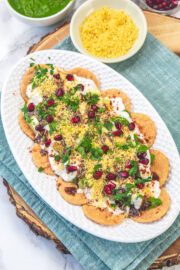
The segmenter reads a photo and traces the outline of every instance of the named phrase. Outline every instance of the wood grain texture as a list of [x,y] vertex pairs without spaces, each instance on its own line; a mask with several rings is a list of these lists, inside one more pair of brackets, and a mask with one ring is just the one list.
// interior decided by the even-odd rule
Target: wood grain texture
[[[152,34],[171,50],[180,56],[180,20],[175,19],[167,16],[166,17],[149,11],[144,11],[148,24],[148,31]],[[70,253],[67,249],[45,225],[33,211],[27,205],[23,200],[8,183],[4,179],[4,185],[6,186],[8,194],[11,202],[15,205],[16,209],[17,216],[24,220],[31,230],[37,234],[42,236],[54,242],[59,250],[65,253]],[[69,23],[63,24],[63,26],[56,28],[54,32],[48,34],[44,37],[36,44],[32,45],[28,52],[29,53],[41,50],[50,49],[52,48],[69,34]],[[149,269],[158,269],[164,266],[168,266],[180,264],[180,237],[153,263]]]
[[[148,27],[148,31],[153,35],[167,47],[175,53],[179,55],[180,55],[180,20],[167,16],[159,15],[159,14],[147,11],[144,11],[144,14],[147,20]],[[31,52],[42,50],[49,49],[53,48],[56,44],[66,37],[69,33],[69,22],[62,27],[58,28],[52,33],[50,33],[43,38],[41,39],[39,43],[33,45],[28,52],[29,53],[33,53]]]

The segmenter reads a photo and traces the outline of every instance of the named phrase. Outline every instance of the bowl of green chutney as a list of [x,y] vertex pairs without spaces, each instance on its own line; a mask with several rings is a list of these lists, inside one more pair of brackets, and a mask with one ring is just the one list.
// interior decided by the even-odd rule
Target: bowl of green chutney
[[61,20],[65,19],[69,14],[72,10],[75,0],[7,0],[5,1],[10,12],[17,18],[26,23],[37,26],[46,26],[54,24]]

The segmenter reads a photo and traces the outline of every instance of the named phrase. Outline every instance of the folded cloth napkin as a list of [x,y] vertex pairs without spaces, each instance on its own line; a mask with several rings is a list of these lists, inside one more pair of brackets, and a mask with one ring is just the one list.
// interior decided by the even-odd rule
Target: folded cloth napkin
[[[48,227],[67,248],[78,261],[83,265],[84,269],[95,270],[120,270],[124,269],[131,270],[141,270],[145,269],[172,243],[180,236],[180,214],[174,223],[165,233],[154,239],[145,242],[129,244],[119,243],[101,239],[85,232],[70,223],[64,219],[45,203],[42,199],[31,186],[20,170],[10,150],[3,130],[2,123],[0,117],[0,173]],[[180,93],[178,86],[180,67],[180,62],[177,56],[171,52],[149,34],[142,49],[131,59],[123,63],[109,65],[123,75],[137,87],[149,100],[158,111],[170,130],[180,151],[180,141],[177,139],[180,132]],[[55,47],[55,49],[75,50],[69,37]]]

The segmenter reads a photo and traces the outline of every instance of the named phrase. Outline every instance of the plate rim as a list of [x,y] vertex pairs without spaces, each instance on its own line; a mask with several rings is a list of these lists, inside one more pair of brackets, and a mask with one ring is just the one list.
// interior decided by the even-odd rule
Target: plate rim
[[[148,237],[148,236],[143,238],[143,240],[140,239],[135,241],[130,240],[122,240],[121,241],[120,236],[118,240],[113,237],[105,236],[105,237],[100,234],[97,232],[92,232],[92,230],[81,224],[81,228],[80,225],[76,223],[76,220],[71,221],[73,220],[68,216],[64,216],[55,204],[48,199],[46,195],[44,195],[40,188],[37,187],[33,182],[34,181],[29,180],[28,173],[20,164],[22,163],[18,161],[20,160],[20,158],[16,156],[13,144],[10,139],[8,133],[4,119],[5,116],[3,100],[4,100],[5,90],[6,90],[10,75],[20,63],[27,59],[28,60],[33,56],[39,54],[53,53],[57,53],[58,55],[59,50],[57,50],[52,49],[50,50],[44,50],[36,52],[33,53],[21,58],[14,66],[10,69],[3,85],[1,97],[1,112],[2,122],[4,130],[9,146],[14,158],[18,165],[20,169],[23,173],[27,180],[33,188],[43,200],[61,216],[66,220],[77,227],[86,232],[89,233],[94,236],[111,241],[117,242],[128,243],[136,243],[146,241],[154,238],[162,234],[173,224],[176,219],[178,215],[180,210],[180,205],[179,208],[179,212],[178,209],[176,215],[174,215],[174,219],[169,222],[168,225],[160,232],[153,235],[155,236]],[[138,91],[148,103],[152,110],[154,110],[161,120],[161,122],[165,125],[171,139],[175,148],[179,158],[178,162],[179,162],[180,165],[180,158],[178,150],[174,140],[167,126],[157,111],[154,107],[138,88],[129,81],[122,75],[112,68],[103,63],[89,57],[90,56],[79,54],[81,53],[70,51],[64,50],[60,50],[63,53],[73,54],[78,55],[78,56],[83,58],[88,61],[89,60],[99,64],[103,67],[104,66],[109,69],[109,70],[114,72],[130,85]],[[148,227],[148,224],[144,224],[147,225]],[[74,205],[71,206],[74,207]]]

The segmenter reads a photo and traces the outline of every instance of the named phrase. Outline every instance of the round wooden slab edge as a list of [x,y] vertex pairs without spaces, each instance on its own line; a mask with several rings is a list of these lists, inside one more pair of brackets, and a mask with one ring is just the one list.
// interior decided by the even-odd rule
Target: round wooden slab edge
[[[148,31],[153,35],[167,47],[172,51],[178,55],[180,56],[180,20],[178,19],[167,16],[165,16],[152,12],[148,11],[144,11],[145,16],[147,20],[148,27]],[[63,26],[56,28],[54,32],[50,33],[44,37],[36,44],[32,45],[30,49],[29,48],[28,53],[32,53],[32,52],[41,50],[50,49],[52,48],[69,34],[69,23],[65,23]]]
[[[178,35],[180,36],[180,20],[175,19],[167,16],[163,16],[149,11],[144,11],[148,24],[148,31],[152,34],[171,50],[180,55],[180,45],[177,41],[177,39],[180,43],[180,38],[178,39]],[[37,234],[42,236],[49,240],[53,241],[58,249],[65,253],[70,253],[67,249],[45,225],[39,218],[27,205],[23,200],[4,179],[4,185],[6,186],[11,202],[16,206],[16,212],[17,216],[24,220],[31,230]],[[32,45],[28,51],[30,53],[41,50],[48,49],[52,48],[69,34],[69,24],[68,22],[63,25],[55,29],[55,31],[46,35],[36,44]],[[153,263],[149,269],[156,269],[161,268],[164,266],[169,266],[174,265],[180,263],[180,237]],[[170,34],[170,38],[166,37]]]

